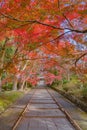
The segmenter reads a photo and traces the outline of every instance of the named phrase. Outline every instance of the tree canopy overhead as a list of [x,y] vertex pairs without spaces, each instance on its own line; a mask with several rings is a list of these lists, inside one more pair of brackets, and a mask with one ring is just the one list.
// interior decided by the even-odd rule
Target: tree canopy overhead
[[[56,79],[61,80],[62,77],[64,73],[68,73],[68,71],[73,71],[76,73],[80,73],[78,74],[83,75],[84,79],[87,78],[86,74],[87,72],[87,67],[86,69],[87,63],[87,27],[87,1],[85,0],[0,0],[0,54],[1,58],[0,59],[1,64],[0,67],[1,83],[6,81],[7,77],[9,77],[9,79],[13,81],[13,79],[19,81],[20,78],[24,83],[27,81],[32,82],[30,83],[36,84],[37,80],[38,80],[37,77],[42,71],[45,76],[47,80],[47,82],[53,79]],[[58,74],[54,74],[55,68],[58,72]]]

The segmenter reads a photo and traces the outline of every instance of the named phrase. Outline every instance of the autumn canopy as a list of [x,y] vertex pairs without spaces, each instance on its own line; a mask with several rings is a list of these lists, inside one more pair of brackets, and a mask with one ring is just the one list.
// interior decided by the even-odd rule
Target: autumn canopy
[[[39,79],[38,76],[43,75],[45,79],[47,84],[51,84],[55,80],[61,81],[64,77],[68,78],[73,73],[77,74],[79,79],[83,82],[85,82],[87,78],[87,0],[0,0],[0,87],[9,82],[13,82],[13,89],[17,89],[17,85],[21,89],[23,89],[25,84],[29,83],[33,85],[36,85]],[[17,84],[21,84],[21,87]]]

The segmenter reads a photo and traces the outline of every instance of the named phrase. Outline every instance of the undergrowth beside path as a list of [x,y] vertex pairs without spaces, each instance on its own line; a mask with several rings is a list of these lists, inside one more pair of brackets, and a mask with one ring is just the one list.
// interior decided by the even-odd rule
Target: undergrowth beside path
[[0,95],[0,113],[1,113],[13,103],[20,98],[24,96],[23,95],[28,91],[29,91],[31,90],[29,89],[26,91],[9,91],[1,92]]

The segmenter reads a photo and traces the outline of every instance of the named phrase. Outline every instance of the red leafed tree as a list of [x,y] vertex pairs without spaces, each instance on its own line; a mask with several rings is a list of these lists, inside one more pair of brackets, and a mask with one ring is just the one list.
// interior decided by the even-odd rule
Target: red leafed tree
[[[0,56],[0,63],[1,61],[0,70],[0,86],[2,86],[2,78],[4,73],[10,77],[10,74],[13,75],[15,81],[16,79],[17,81],[14,86],[17,86],[18,81],[17,76],[21,78],[21,83],[24,79],[23,85],[27,81],[29,81],[30,77],[28,78],[31,72],[29,70],[28,72],[29,66],[29,65],[33,65],[31,67],[35,74],[31,80],[31,83],[36,84],[35,78],[40,71],[39,69],[35,69],[38,61],[38,68],[41,68],[43,71],[45,68],[48,73],[51,67],[58,68],[56,67],[61,67],[62,71],[64,67],[72,69],[72,63],[76,69],[80,67],[81,68],[81,64],[84,64],[84,60],[82,58],[86,58],[87,52],[87,43],[86,45],[87,40],[86,36],[87,32],[87,14],[86,16],[87,8],[87,4],[86,0],[79,0],[75,1],[65,0],[40,0],[42,1],[37,0],[31,1],[33,0],[8,0],[0,0],[0,43],[1,41],[0,48],[1,49]],[[59,73],[59,79],[63,75],[62,74],[60,75]],[[86,71],[85,68],[83,72],[83,75]],[[79,60],[80,62],[81,60],[80,65],[78,65]],[[67,63],[68,65],[70,67],[67,67]],[[29,75],[26,73],[27,71]],[[12,48],[12,53],[11,51]]]

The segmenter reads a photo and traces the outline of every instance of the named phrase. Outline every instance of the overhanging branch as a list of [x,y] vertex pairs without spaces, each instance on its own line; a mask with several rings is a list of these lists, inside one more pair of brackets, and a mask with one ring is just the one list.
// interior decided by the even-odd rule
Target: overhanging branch
[[86,55],[87,55],[87,52],[83,54],[78,58],[77,58],[75,62],[75,66],[77,66],[77,62],[83,57]]
[[66,30],[66,29],[72,32],[81,33],[87,33],[87,29],[83,30],[76,30],[78,29],[74,30],[76,29],[66,28],[62,28],[52,25],[38,21],[39,20],[21,20],[14,17],[13,16],[1,13],[0,12],[1,15],[12,20],[25,24],[25,23],[34,24],[32,23],[40,24],[44,26],[45,26],[55,29],[62,30]]

